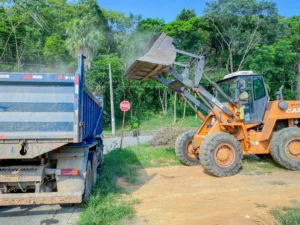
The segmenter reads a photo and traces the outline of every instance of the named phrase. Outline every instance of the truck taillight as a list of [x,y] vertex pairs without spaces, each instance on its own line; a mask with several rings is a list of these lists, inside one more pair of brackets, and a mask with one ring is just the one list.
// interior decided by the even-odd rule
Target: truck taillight
[[58,171],[58,173],[55,174],[59,175],[63,175],[67,176],[72,175],[78,175],[78,169],[58,169],[57,173]]

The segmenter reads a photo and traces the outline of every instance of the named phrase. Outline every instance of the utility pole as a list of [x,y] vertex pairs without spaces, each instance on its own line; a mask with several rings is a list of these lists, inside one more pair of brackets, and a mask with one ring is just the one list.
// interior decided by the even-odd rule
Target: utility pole
[[115,121],[114,104],[113,93],[112,76],[111,65],[109,62],[109,74],[110,88],[110,92],[111,108],[111,121],[112,131],[112,135],[114,136],[116,135],[115,126]]

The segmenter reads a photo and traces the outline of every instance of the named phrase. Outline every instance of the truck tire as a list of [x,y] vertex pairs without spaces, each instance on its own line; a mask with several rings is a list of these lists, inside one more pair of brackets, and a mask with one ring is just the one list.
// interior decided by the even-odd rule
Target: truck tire
[[83,202],[87,202],[87,201],[89,198],[91,194],[92,186],[93,179],[92,168],[90,161],[88,161],[86,174],[85,183],[85,188],[83,196]]
[[214,175],[218,177],[223,177],[235,175],[240,170],[242,165],[243,153],[239,141],[233,136],[227,133],[223,132],[219,132],[207,135],[201,144],[200,149],[200,161],[205,170]]
[[300,129],[298,128],[284,128],[273,135],[270,145],[270,153],[275,162],[276,162],[281,166],[287,169],[292,170],[300,170]]
[[92,186],[95,187],[97,182],[98,176],[98,161],[97,156],[94,152],[93,154],[92,161],[92,174],[93,172],[92,178],[93,176]]
[[175,152],[177,157],[178,157],[182,164],[189,166],[201,165],[200,164],[199,157],[199,153],[197,150],[193,149],[192,141],[194,136],[196,132],[194,131],[189,131],[187,132],[186,132],[177,137],[175,144]]
[[99,163],[100,161],[99,167],[103,167],[104,161],[104,148],[102,142],[99,141],[99,147],[98,145],[99,151]]

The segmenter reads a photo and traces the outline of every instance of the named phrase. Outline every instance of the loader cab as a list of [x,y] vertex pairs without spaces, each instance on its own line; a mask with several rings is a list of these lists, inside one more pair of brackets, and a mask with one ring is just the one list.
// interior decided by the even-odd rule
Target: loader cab
[[[233,100],[240,103],[241,109],[241,117],[244,118],[245,123],[258,123],[262,122],[266,107],[267,103],[269,99],[262,75],[257,75],[250,71],[243,71],[230,74],[225,76],[223,80],[218,82],[218,84],[223,91]],[[217,98],[224,103],[224,99],[217,93]]]

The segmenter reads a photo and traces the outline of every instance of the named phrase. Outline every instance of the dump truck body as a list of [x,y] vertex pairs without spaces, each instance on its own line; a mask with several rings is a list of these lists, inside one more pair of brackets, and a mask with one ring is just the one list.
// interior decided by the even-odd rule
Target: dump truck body
[[86,181],[90,173],[97,174],[97,169],[103,160],[102,131],[103,100],[93,96],[84,84],[84,58],[81,54],[79,58],[78,71],[74,74],[44,74],[12,73],[0,72],[0,194],[0,205],[56,204],[75,203],[81,202],[85,190],[90,191],[86,188],[93,180]]

